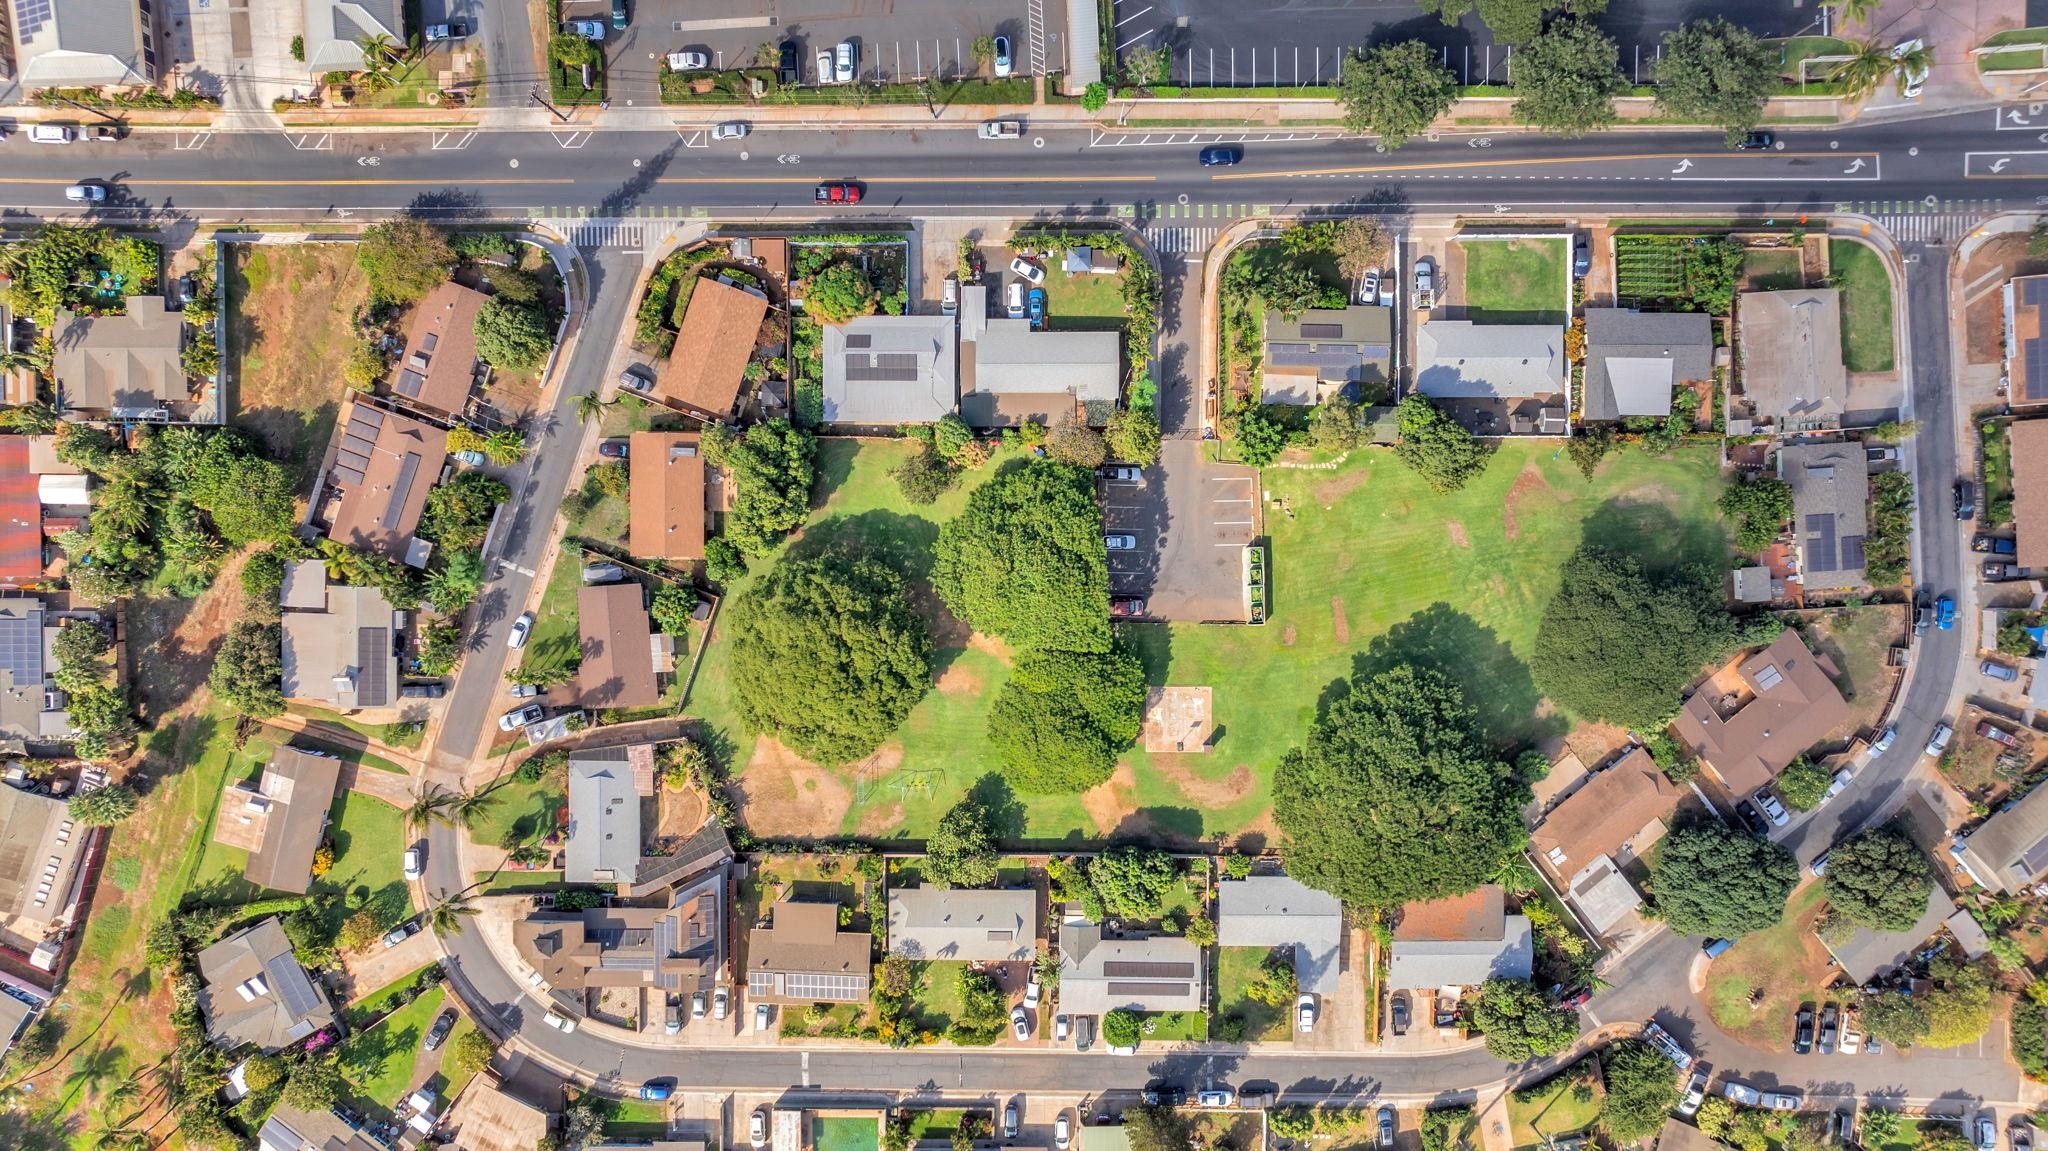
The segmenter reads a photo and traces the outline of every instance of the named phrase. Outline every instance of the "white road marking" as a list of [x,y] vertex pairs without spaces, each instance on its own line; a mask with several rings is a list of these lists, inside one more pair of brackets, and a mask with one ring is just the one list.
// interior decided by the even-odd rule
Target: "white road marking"
[[1125,24],[1146,14],[1154,10],[1152,5],[1147,7],[1134,14],[1116,22],[1115,27],[1120,28]]

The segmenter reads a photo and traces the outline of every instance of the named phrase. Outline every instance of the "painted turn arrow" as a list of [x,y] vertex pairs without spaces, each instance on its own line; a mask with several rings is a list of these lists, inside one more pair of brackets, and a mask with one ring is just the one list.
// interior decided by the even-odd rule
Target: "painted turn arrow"
[[1856,158],[1849,167],[1844,170],[1844,174],[1851,174],[1859,171],[1864,167],[1866,162],[1864,158]]
[[2001,157],[1992,164],[1990,169],[1992,173],[2000,173],[2011,161],[2011,157]]
[[1679,174],[1685,172],[1693,166],[1693,162],[1689,158],[1681,160],[1678,166],[1672,170],[1672,174]]

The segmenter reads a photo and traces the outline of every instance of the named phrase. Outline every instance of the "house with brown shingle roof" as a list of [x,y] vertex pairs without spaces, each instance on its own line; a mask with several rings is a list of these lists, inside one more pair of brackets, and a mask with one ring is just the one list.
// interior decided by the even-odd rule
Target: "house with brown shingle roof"
[[1832,680],[1832,670],[1810,651],[1794,629],[1787,628],[1771,644],[1716,672],[1696,689],[1672,724],[1675,734],[1730,792],[1742,797],[1770,783],[1787,766],[1849,718],[1849,707]]
[[581,706],[592,708],[631,708],[652,706],[661,699],[657,678],[657,650],[641,584],[629,582],[582,586],[578,592],[578,613],[582,653],[578,681]]
[[322,510],[329,539],[423,568],[431,545],[414,537],[431,488],[439,478],[447,456],[447,432],[428,423],[358,400],[343,410],[331,464],[325,477]]
[[408,325],[406,346],[391,385],[393,391],[421,405],[450,415],[462,413],[476,375],[477,353],[474,326],[479,311],[489,296],[450,280],[434,288],[414,309]]
[[1679,803],[1680,793],[1642,747],[1635,748],[1611,767],[1597,773],[1545,816],[1530,834],[1530,851],[1559,884],[1568,883],[1578,872],[1605,856],[1622,864],[1643,854],[1666,833],[1666,821]]
[[661,369],[655,393],[660,400],[715,418],[728,418],[733,410],[768,307],[766,299],[709,277],[696,280],[673,350]]
[[1500,885],[1485,885],[1465,894],[1405,904],[1393,929],[1387,985],[1394,990],[1424,990],[1455,999],[1460,990],[1478,986],[1493,977],[1528,979],[1533,965],[1533,928],[1527,916],[1505,914],[1505,891]]
[[750,999],[778,1003],[861,1002],[868,998],[871,968],[872,937],[868,932],[840,930],[837,902],[808,902],[785,900],[774,905],[769,927],[756,927],[749,933],[746,975]]
[[314,858],[324,836],[339,779],[341,761],[334,756],[287,746],[276,750],[257,782],[238,781],[228,787],[215,823],[214,839],[249,851],[244,876],[260,888],[303,895],[310,887]]
[[2013,487],[2013,513],[2016,531],[2017,563],[2022,568],[2048,568],[2048,419],[2014,421],[2008,431]]
[[707,512],[707,464],[701,453],[698,432],[636,432],[629,439],[629,551],[637,558],[690,562],[704,558]]

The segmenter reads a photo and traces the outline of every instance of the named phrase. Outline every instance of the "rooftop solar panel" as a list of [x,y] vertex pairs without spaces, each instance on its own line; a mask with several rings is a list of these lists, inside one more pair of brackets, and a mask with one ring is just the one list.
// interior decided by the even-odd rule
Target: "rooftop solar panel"
[[910,362],[902,367],[883,362],[891,357],[865,354],[848,354],[845,358],[845,379],[850,382],[914,382],[918,376],[915,356],[904,356]]
[[2021,280],[2021,290],[2023,302],[2029,305],[2041,305],[2048,296],[2048,280],[2040,277],[2029,277]]
[[387,527],[401,522],[404,508],[421,465],[421,458],[418,453],[409,452],[401,459],[399,470],[392,485],[390,502],[381,521]]
[[43,613],[39,610],[31,610],[18,617],[0,618],[0,667],[11,673],[16,686],[41,686],[43,679],[42,645]]
[[357,690],[358,702],[364,706],[384,706],[391,702],[388,674],[392,644],[389,627],[366,627],[357,629],[357,662],[360,670]]
[[1151,996],[1178,996],[1187,995],[1190,989],[1186,983],[1170,983],[1131,981],[1109,981],[1106,986],[1107,994],[1114,996],[1146,997]]
[[1764,667],[1757,675],[1756,679],[1759,690],[1768,691],[1782,683],[1783,679],[1782,671],[1773,663]]
[[2044,867],[2048,865],[2048,837],[2036,842],[2022,854],[2016,862],[2030,875],[2039,875]]
[[320,999],[304,970],[292,954],[288,952],[264,960],[266,980],[280,998],[289,1013],[296,1019],[303,1019],[319,1008]]
[[868,333],[853,333],[845,336],[845,346],[850,349],[869,349],[872,345],[872,335]]
[[1830,573],[1841,570],[1838,558],[1836,531],[1837,516],[1832,513],[1817,513],[1806,515],[1806,529],[1808,537],[1806,552],[1806,567],[1808,571],[1818,573]]
[[419,396],[427,378],[418,371],[408,368],[402,371],[396,384],[396,389],[400,394],[415,398]]
[[1342,324],[1323,323],[1305,323],[1300,326],[1300,333],[1304,338],[1315,339],[1341,339],[1344,335],[1344,329]]
[[1854,570],[1864,568],[1867,563],[1864,546],[1865,537],[1861,535],[1842,536],[1839,542],[1841,570]]
[[1140,961],[1109,960],[1103,964],[1103,974],[1108,977],[1164,978],[1190,979],[1194,978],[1195,968],[1193,964],[1184,962]]

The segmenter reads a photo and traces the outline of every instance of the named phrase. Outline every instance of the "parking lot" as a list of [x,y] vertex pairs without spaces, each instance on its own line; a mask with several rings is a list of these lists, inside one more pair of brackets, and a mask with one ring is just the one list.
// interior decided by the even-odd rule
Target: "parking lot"
[[1257,536],[1259,519],[1257,473],[1250,468],[1201,462],[1202,444],[1193,440],[1168,440],[1164,446],[1160,465],[1143,470],[1139,482],[1104,480],[1103,491],[1105,533],[1131,536],[1136,546],[1108,552],[1112,596],[1146,599],[1146,617],[1181,621],[1244,621],[1243,547]]
[[[1130,48],[1165,45],[1172,50],[1171,82],[1180,85],[1287,86],[1335,82],[1342,52],[1349,48],[1417,38],[1439,49],[1444,63],[1465,83],[1505,83],[1509,75],[1509,50],[1497,43],[1474,11],[1453,27],[1408,0],[1296,0],[1283,6],[1284,12],[1230,0],[1114,0],[1115,42],[1119,57]],[[1622,67],[1638,82],[1647,82],[1664,33],[1706,13],[1698,4],[1676,0],[1616,0],[1594,21],[1618,42]],[[1763,36],[1787,36],[1818,28],[1819,6],[1807,0],[1732,0],[1711,10]]]

